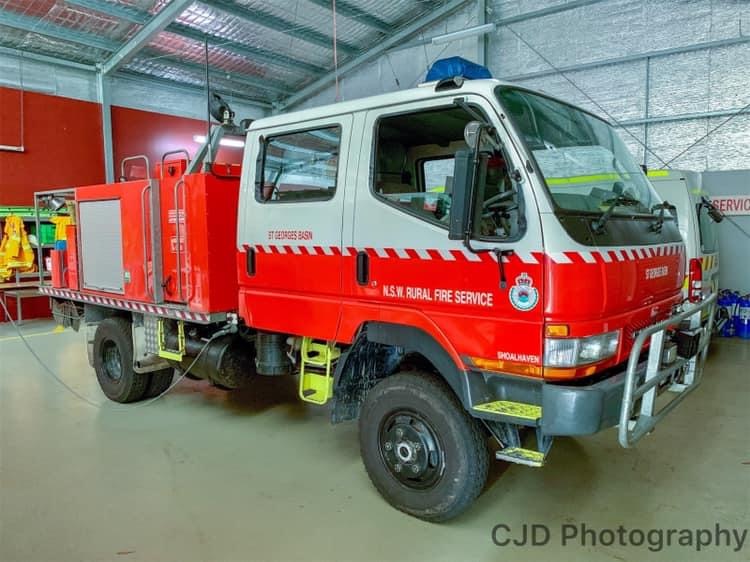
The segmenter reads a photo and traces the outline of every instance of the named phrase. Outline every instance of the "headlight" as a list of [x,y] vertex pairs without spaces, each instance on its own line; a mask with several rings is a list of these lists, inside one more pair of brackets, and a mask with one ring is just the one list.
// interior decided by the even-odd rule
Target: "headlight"
[[619,341],[619,330],[583,338],[545,338],[544,365],[550,367],[574,367],[600,361],[610,357],[616,353]]

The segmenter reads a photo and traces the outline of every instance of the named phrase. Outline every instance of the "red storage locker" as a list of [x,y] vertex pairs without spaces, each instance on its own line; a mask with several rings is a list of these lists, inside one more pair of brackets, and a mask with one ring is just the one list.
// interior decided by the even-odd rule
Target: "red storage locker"
[[51,276],[51,283],[54,288],[65,288],[64,268],[65,268],[65,250],[51,250],[51,263],[52,267]]
[[66,264],[67,269],[66,272],[67,285],[69,289],[78,290],[79,286],[78,271],[78,255],[76,227],[75,225],[67,225],[66,230],[67,247],[66,254],[67,255]]

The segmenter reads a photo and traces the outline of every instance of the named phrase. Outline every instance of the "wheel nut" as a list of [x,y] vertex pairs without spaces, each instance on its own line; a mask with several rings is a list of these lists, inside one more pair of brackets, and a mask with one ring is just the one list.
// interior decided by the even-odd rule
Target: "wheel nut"
[[402,438],[404,433],[402,428],[397,428],[396,431],[396,435],[398,438]]
[[419,443],[414,443],[413,446],[415,451],[420,451],[421,449],[421,444]]
[[401,472],[402,469],[402,465],[400,463],[396,463],[394,467],[394,470],[397,472]]
[[392,443],[389,441],[388,441],[384,443],[384,449],[387,451],[391,451],[393,447]]
[[412,472],[416,474],[417,473],[419,472],[419,466],[415,464],[413,465],[412,466]]

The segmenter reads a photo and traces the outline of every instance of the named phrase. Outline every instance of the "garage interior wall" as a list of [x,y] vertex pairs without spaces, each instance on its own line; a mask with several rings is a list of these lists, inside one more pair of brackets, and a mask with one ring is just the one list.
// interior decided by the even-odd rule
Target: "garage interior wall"
[[[720,262],[720,287],[738,291],[744,294],[750,293],[750,260],[748,260],[750,241],[743,231],[750,234],[750,216],[729,216],[718,225]],[[701,181],[701,188],[712,196],[745,195],[750,193],[750,170],[731,170],[729,171],[709,171],[702,174]]]
[[33,192],[54,187],[100,183],[104,181],[104,165],[102,143],[100,105],[70,98],[30,92],[23,92],[23,139],[21,127],[21,90],[0,87],[0,144],[17,146],[24,142],[24,152],[17,152],[0,150],[0,205],[16,205],[29,206],[33,204]]
[[[14,145],[21,142],[20,86],[24,89],[24,152],[0,151],[0,205],[31,205],[33,191],[62,186],[94,184],[104,182],[104,170],[100,107],[96,100],[96,80],[93,73],[29,60],[0,53],[0,144]],[[112,98],[113,147],[117,169],[122,158],[145,153],[153,164],[168,150],[185,147],[192,156],[199,147],[193,136],[206,134],[205,116],[205,96],[200,93],[169,87],[156,87],[152,84],[127,78],[114,78],[111,84]],[[229,100],[239,119],[247,117],[256,118],[266,113],[263,109]],[[232,163],[240,163],[242,149],[222,149],[217,159]]]
[[[624,124],[638,140],[667,162],[738,110],[750,103],[750,34],[750,2],[726,0],[667,0],[656,2],[645,0],[603,0],[501,27],[486,36],[486,64],[494,76],[549,93]],[[346,100],[411,87],[422,81],[430,64],[441,57],[457,55],[477,61],[479,39],[469,38],[441,45],[428,44],[393,50],[339,80],[339,99]],[[669,165],[674,168],[700,171],[750,168],[750,111],[736,117]],[[491,0],[471,4],[442,22],[424,30],[416,39],[434,37],[445,33],[566,4],[559,0]],[[539,56],[532,47],[559,69],[629,57],[637,59],[563,73],[584,92],[579,91]],[[335,87],[330,87],[299,105],[306,108],[336,101]],[[643,162],[644,147],[627,133],[621,134],[635,156]],[[652,169],[664,164],[651,153],[645,162]],[[671,49],[691,51],[662,57],[657,52]],[[703,49],[700,44],[725,41],[731,44]],[[485,17],[481,19],[477,9],[485,3]],[[697,117],[710,112],[719,116]],[[606,114],[586,97],[601,105]],[[520,35],[531,47],[512,33]]]
[[[683,117],[709,112],[721,113],[740,109],[750,103],[750,36],[741,35],[750,29],[750,3],[726,0],[663,1],[635,0],[607,0],[589,5],[501,28],[488,36],[488,63],[494,75],[561,97],[601,115],[602,111],[557,72],[534,77],[533,73],[553,71],[545,61],[512,32],[517,33],[557,68],[635,55],[644,57],[637,60],[564,73],[570,79],[618,121],[625,123],[647,119],[670,120],[626,127],[667,163],[728,116],[689,118]],[[670,163],[671,167],[696,171],[750,168],[750,113],[735,118],[701,143]],[[506,17],[541,7],[539,2],[516,0],[492,0],[487,4],[492,13],[488,18]],[[733,44],[665,56],[645,57],[648,53],[670,49],[693,49],[700,44],[720,41],[739,41]],[[632,152],[643,160],[643,147],[627,134],[622,134]],[[664,165],[650,153],[645,163],[653,169]],[[543,2],[548,6],[560,2]],[[565,33],[550,32],[564,29]]]
[[[414,87],[423,81],[429,67],[435,60],[450,56],[460,56],[476,62],[478,58],[480,42],[475,36],[444,44],[436,45],[428,43],[411,47],[394,49],[344,76],[339,81],[338,101],[345,101]],[[410,41],[428,39],[432,37],[478,25],[479,17],[476,3],[470,2],[467,6],[441,22],[426,28]],[[336,87],[332,85],[304,101],[292,109],[302,109],[337,102]]]

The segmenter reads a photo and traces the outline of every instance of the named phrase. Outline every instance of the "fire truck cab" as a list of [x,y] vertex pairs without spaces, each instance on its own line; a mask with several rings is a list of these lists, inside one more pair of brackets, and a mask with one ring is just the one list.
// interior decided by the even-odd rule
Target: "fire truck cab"
[[[250,376],[299,375],[300,399],[330,406],[333,422],[359,419],[362,460],[376,488],[394,507],[426,520],[441,521],[458,515],[471,504],[486,483],[490,450],[497,459],[538,467],[543,466],[555,436],[588,435],[617,425],[620,444],[631,447],[698,385],[708,342],[702,310],[711,308],[715,295],[696,303],[681,302],[686,250],[676,224],[611,125],[594,115],[552,97],[491,79],[469,80],[454,75],[409,90],[256,120],[247,130],[241,180],[216,174],[211,164],[191,173],[184,161],[163,161],[150,190],[132,187],[133,222],[143,211],[144,233],[172,229],[171,242],[157,247],[151,234],[141,254],[144,264],[125,269],[136,278],[144,277],[141,294],[130,299],[86,284],[86,247],[78,245],[83,277],[79,290],[43,288],[69,316],[79,314],[89,325],[90,357],[107,396],[129,402],[157,393],[137,377],[171,377],[171,368],[233,388]],[[79,243],[96,224],[86,212],[87,188],[77,189]],[[120,184],[93,190],[96,200],[126,198]],[[126,394],[113,392],[115,375],[144,386]],[[215,206],[235,212],[233,220],[211,219]],[[157,251],[172,255],[168,265],[155,257]]]

